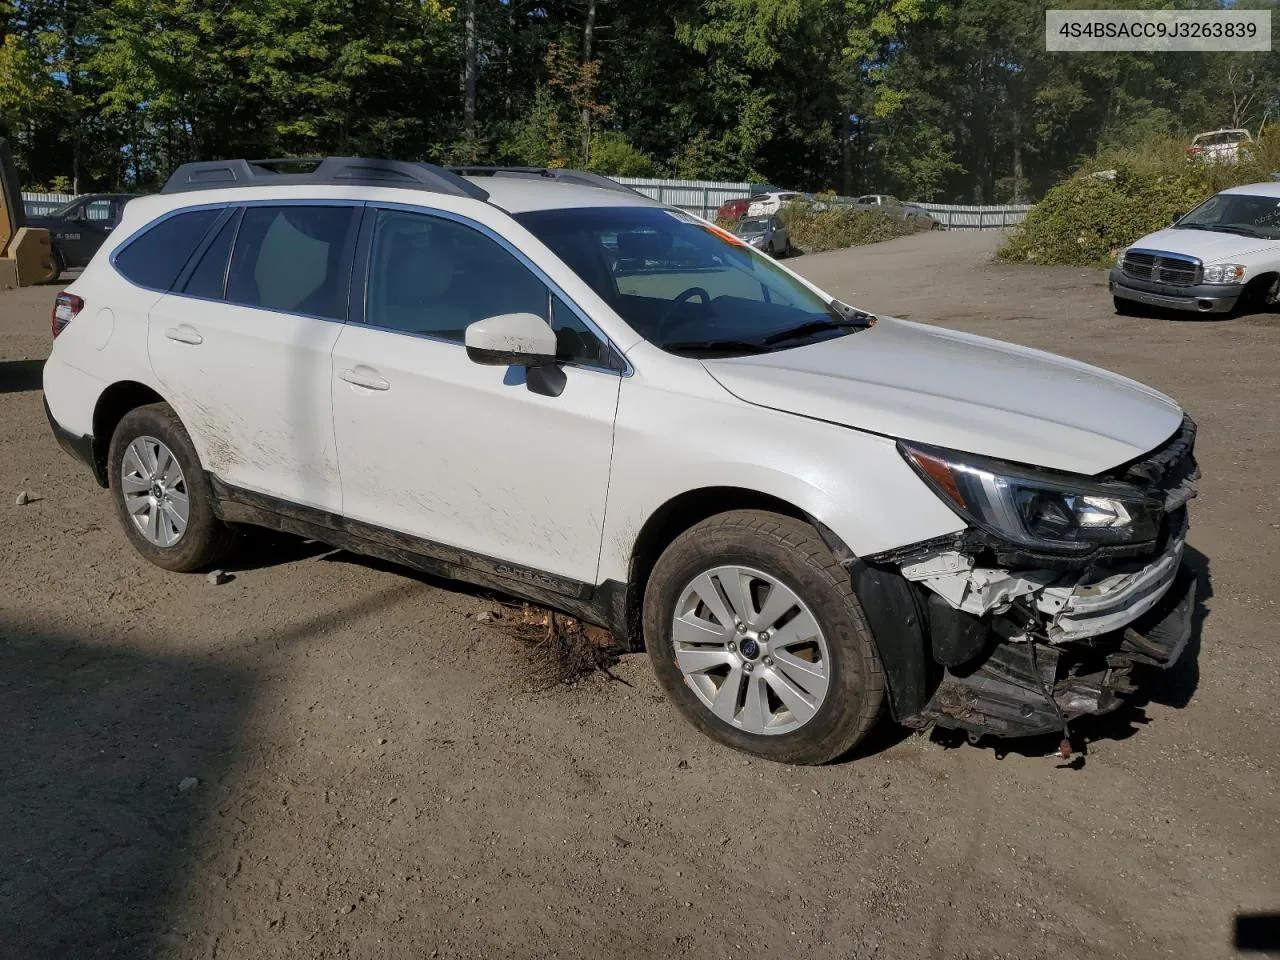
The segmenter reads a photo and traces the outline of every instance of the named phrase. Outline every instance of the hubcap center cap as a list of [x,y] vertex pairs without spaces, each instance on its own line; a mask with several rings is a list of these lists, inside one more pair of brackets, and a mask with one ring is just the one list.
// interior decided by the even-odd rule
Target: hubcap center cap
[[759,644],[755,639],[747,638],[742,641],[739,648],[742,656],[749,660],[753,660],[759,656],[760,650]]

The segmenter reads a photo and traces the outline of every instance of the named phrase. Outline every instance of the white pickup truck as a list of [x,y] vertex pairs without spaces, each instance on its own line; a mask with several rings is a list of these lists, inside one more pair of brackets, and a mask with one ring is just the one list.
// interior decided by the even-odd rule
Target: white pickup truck
[[1119,252],[1108,282],[1117,314],[1136,315],[1144,306],[1174,309],[1205,314],[1226,314],[1241,308],[1260,308],[1275,302],[1280,274],[1280,181],[1233,187],[1213,196],[1166,228],[1145,236]]

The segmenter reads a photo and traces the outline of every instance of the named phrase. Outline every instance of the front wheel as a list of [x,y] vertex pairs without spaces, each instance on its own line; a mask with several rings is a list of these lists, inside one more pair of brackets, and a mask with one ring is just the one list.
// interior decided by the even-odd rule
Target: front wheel
[[884,697],[884,676],[863,611],[852,589],[848,574],[811,526],[793,518],[761,511],[735,511],[710,518],[680,535],[660,557],[646,588],[643,615],[645,640],[658,680],[678,708],[700,730],[724,744],[764,758],[787,763],[819,764],[843,755],[862,739],[879,715]]
[[177,414],[167,404],[157,403],[135,408],[123,417],[113,434],[108,455],[109,482],[121,524],[130,542],[143,557],[158,566],[171,571],[192,572],[211,566],[227,553],[233,542],[233,533],[214,513],[212,491],[193,445]]
[[1134,317],[1139,317],[1145,315],[1140,305],[1138,302],[1117,296],[1113,296],[1113,304],[1116,315]]

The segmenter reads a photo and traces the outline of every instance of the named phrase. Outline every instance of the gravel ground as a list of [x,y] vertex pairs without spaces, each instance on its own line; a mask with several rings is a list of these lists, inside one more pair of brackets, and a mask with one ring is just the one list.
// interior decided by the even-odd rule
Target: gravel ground
[[104,492],[54,444],[41,413],[40,374],[55,287],[0,293],[0,824],[0,956],[26,960],[109,957],[755,957],[786,954],[818,958],[1206,958],[1230,956],[1236,915],[1280,910],[1280,836],[1276,566],[1280,550],[1279,315],[1200,323],[1114,317],[1100,272],[990,265],[994,236],[941,233],[795,260],[801,271],[862,307],[1001,337],[1102,364],[1172,393],[1199,419],[1203,486],[1193,507],[1192,558],[1201,573],[1201,633],[1189,660],[1151,686],[1151,701],[1094,726],[1084,767],[1065,770],[1039,741],[1008,752],[885,729],[854,759],[824,768],[791,768],[747,759],[704,740],[667,708],[641,655],[575,683],[547,687],[527,647],[475,616],[499,606],[495,598],[284,538],[253,540],[224,586],[147,567],[124,543]]

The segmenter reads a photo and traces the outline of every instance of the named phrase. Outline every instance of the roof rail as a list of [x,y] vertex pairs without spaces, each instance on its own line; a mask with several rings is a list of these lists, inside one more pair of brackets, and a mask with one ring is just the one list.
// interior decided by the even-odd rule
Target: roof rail
[[409,188],[485,200],[489,197],[482,188],[450,171],[432,164],[372,158],[334,156],[321,158],[236,159],[194,162],[181,165],[172,173],[160,193],[165,194],[233,187],[303,185],[353,185]]
[[558,168],[510,166],[473,166],[451,166],[445,169],[461,176],[480,175],[535,179],[545,179],[629,193],[644,196],[637,191],[606,176],[586,171]]

